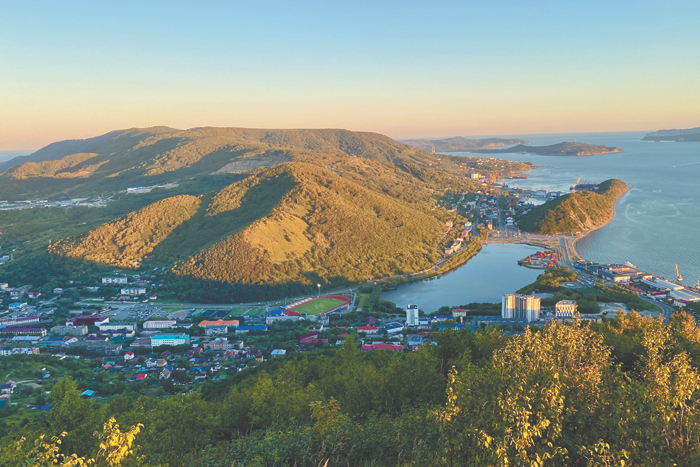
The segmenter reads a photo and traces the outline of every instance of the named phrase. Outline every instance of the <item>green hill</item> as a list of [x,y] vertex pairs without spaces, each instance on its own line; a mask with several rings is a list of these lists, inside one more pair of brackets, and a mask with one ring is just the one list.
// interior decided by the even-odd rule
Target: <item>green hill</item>
[[697,128],[685,129],[660,130],[658,131],[649,133],[644,136],[642,140],[645,141],[657,141],[655,142],[664,141],[687,142],[700,142],[700,127],[695,127]]
[[586,143],[572,142],[564,142],[546,146],[534,146],[518,145],[511,148],[497,149],[485,149],[474,151],[480,153],[524,153],[548,156],[584,156],[605,154],[622,152],[623,150],[619,148],[600,145],[594,145]]
[[598,191],[579,191],[562,196],[535,208],[517,221],[520,229],[529,232],[543,234],[574,233],[596,229],[610,222],[614,216],[615,201],[630,188],[619,179],[611,179],[597,185]]

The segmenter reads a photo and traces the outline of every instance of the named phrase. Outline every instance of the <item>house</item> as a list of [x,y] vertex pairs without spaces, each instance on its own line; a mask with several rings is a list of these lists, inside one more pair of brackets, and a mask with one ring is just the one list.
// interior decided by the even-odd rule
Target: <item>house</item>
[[158,368],[162,368],[166,366],[167,365],[167,361],[165,359],[161,358],[156,361],[156,365],[154,365]]
[[357,328],[358,332],[363,332],[368,335],[375,335],[379,333],[379,328],[375,326],[365,325],[367,326],[361,326]]
[[144,373],[140,373],[136,375],[136,379],[137,381],[141,381],[147,378],[148,376],[148,375]]
[[280,356],[285,355],[287,351],[284,349],[274,349],[271,353],[271,357]]
[[161,372],[159,376],[159,379],[170,379],[172,372],[172,367],[166,366]]
[[146,360],[145,363],[146,368],[152,368],[156,366],[157,361],[153,358],[150,358]]
[[125,361],[128,361],[133,360],[135,355],[133,351],[127,351],[124,355],[123,357]]
[[95,391],[89,390],[83,391],[80,395],[81,398],[86,399],[92,398],[95,395]]

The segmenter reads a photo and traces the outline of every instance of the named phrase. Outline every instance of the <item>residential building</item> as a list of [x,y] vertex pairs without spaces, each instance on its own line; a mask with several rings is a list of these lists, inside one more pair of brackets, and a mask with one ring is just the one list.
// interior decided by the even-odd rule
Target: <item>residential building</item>
[[113,323],[105,322],[107,323],[102,323],[97,326],[100,331],[117,331],[121,330],[132,331],[138,331],[137,323]]
[[539,321],[540,317],[540,298],[532,296],[516,294],[503,295],[502,302],[502,313],[501,317],[504,319],[524,319],[529,322]]
[[223,338],[219,337],[209,342],[204,344],[205,348],[216,351],[241,350],[243,346],[243,341],[239,340],[228,340],[227,338]]
[[137,296],[142,295],[146,293],[146,289],[142,287],[127,287],[125,288],[121,288],[121,292],[120,290],[121,295],[133,296]]
[[370,326],[368,325],[364,326],[357,327],[357,332],[363,332],[368,335],[375,335],[379,333],[379,328],[375,326]]
[[419,310],[418,305],[414,304],[409,304],[406,308],[406,325],[414,327],[419,325]]
[[376,343],[378,344],[366,344],[361,346],[361,351],[384,350],[390,350],[399,352],[404,350],[404,345],[392,344]]
[[143,323],[143,330],[160,329],[169,329],[173,327],[177,324],[177,321],[147,321]]
[[271,353],[271,357],[280,356],[285,355],[287,351],[284,349],[274,349]]
[[263,331],[267,331],[267,326],[262,325],[259,325],[255,326],[239,326],[235,327],[235,332],[236,334],[243,333],[247,333],[251,331],[256,331],[260,332]]
[[210,335],[223,334],[229,332],[229,328],[236,328],[240,322],[237,320],[224,320],[220,319],[216,321],[201,321],[199,324],[200,327],[204,328],[206,335]]
[[577,302],[573,300],[561,300],[555,304],[555,314],[556,318],[571,318],[578,315],[577,306]]
[[190,336],[186,334],[162,334],[158,335],[151,336],[151,347],[153,348],[165,345],[170,346],[185,345],[190,343]]
[[58,336],[83,336],[87,335],[88,331],[88,326],[82,325],[77,326],[56,326],[51,328],[50,331],[53,335]]
[[453,317],[455,321],[463,322],[463,321],[467,314],[467,311],[464,309],[453,309],[452,312]]

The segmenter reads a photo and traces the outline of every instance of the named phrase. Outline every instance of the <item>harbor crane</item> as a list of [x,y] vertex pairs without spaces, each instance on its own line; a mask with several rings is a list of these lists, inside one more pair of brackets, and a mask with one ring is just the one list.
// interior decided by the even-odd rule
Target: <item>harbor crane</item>
[[677,282],[680,283],[683,281],[682,275],[680,274],[677,263],[675,266],[675,270],[677,278]]
[[580,176],[574,184],[572,188],[572,192],[574,193],[576,192],[576,188],[579,183],[581,179],[581,177]]

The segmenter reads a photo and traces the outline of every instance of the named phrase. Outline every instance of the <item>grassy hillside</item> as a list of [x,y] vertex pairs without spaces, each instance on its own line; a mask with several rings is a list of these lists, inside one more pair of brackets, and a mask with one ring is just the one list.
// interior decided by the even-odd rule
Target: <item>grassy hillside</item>
[[103,225],[81,237],[68,238],[48,245],[51,253],[71,258],[77,258],[124,268],[137,268],[146,256],[176,228],[197,212],[201,199],[190,195],[182,195],[162,200],[129,214],[124,217]]
[[254,181],[245,180],[223,190],[215,196],[209,208],[209,215],[213,217],[243,209],[246,198],[252,189],[275,179],[274,186],[292,186],[270,213],[176,267],[177,274],[223,282],[270,285],[293,281],[311,284],[318,276],[329,282],[355,282],[374,277],[423,270],[440,257],[437,251],[444,226],[441,221],[430,215],[391,198],[371,191],[322,168],[304,163],[290,163],[258,174]]
[[598,192],[590,191],[580,191],[562,196],[537,207],[518,220],[518,225],[521,230],[543,234],[572,233],[586,231],[601,227],[613,220],[615,203],[629,188],[625,183],[617,179],[610,179],[598,185]]
[[524,153],[548,156],[584,156],[605,154],[623,152],[620,148],[576,142],[564,142],[546,146],[534,146],[518,145],[511,148],[499,149],[486,149],[474,151],[481,153]]

